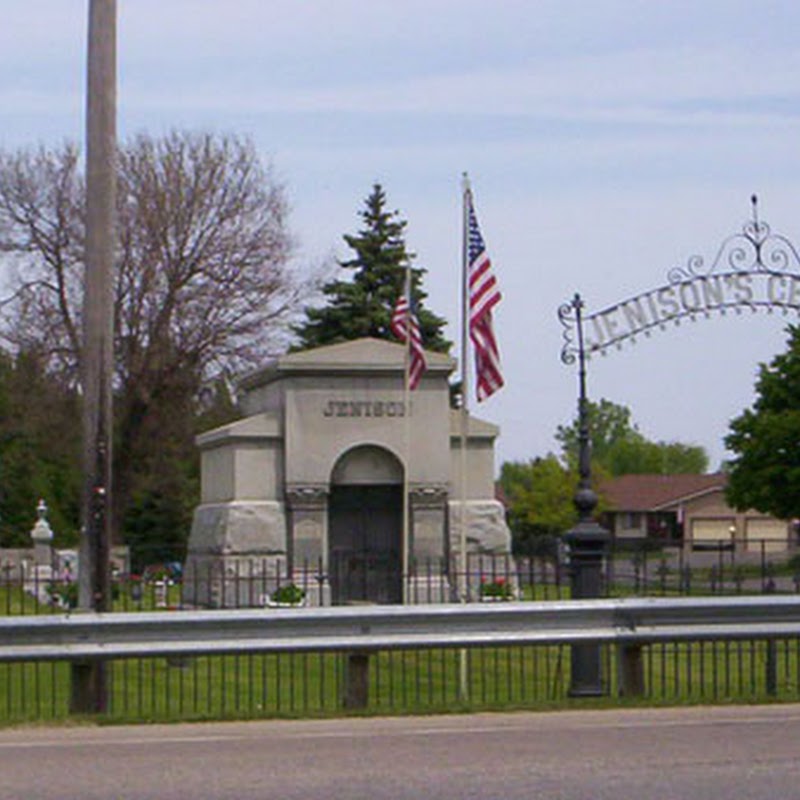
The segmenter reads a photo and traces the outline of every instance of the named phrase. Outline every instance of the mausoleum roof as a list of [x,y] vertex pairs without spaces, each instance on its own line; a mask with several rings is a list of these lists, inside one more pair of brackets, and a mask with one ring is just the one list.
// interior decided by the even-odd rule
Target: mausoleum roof
[[[263,368],[244,377],[240,383],[241,388],[246,390],[267,384],[287,374],[341,373],[345,372],[356,373],[401,372],[404,366],[405,345],[375,338],[362,338],[355,340],[287,354],[279,357]],[[456,368],[456,360],[449,355],[426,350],[427,373],[450,373]]]
[[[469,438],[473,439],[478,438],[495,439],[499,434],[499,428],[496,424],[468,415],[468,428],[467,433]],[[458,438],[461,433],[461,412],[457,409],[450,409],[450,434],[451,438]]]
[[232,422],[202,433],[196,437],[196,444],[202,448],[206,448],[236,440],[259,440],[280,438],[282,434],[281,426],[278,414],[274,413],[260,413]]

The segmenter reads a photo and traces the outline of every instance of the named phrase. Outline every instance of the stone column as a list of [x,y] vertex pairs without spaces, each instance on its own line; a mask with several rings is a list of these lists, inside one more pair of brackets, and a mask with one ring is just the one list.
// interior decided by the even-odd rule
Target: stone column
[[312,485],[289,485],[286,489],[286,500],[289,513],[289,548],[291,571],[291,580],[305,591],[307,604],[312,605],[330,605],[330,588],[327,574],[328,568],[328,504],[329,490],[327,485],[314,484]]
[[409,563],[410,573],[407,586],[407,603],[434,603],[449,602],[451,598],[450,586],[447,576],[447,514],[448,492],[446,485],[432,484],[412,485],[409,493],[411,522],[410,528]]

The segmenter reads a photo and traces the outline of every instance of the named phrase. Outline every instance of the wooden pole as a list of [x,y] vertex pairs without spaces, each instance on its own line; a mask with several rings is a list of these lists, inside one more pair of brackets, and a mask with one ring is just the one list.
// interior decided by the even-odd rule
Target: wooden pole
[[[87,60],[86,143],[86,257],[83,316],[83,344],[81,358],[83,398],[83,462],[84,480],[79,571],[79,608],[84,611],[104,612],[111,609],[109,556],[111,537],[112,389],[113,363],[113,269],[116,184],[116,0],[90,0]],[[104,662],[74,664],[72,672],[72,709],[79,713],[100,713],[107,708],[107,676]]]

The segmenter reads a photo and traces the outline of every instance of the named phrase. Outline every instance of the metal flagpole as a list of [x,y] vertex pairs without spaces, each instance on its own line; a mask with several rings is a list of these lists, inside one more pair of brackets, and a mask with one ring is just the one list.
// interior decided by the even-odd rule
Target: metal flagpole
[[410,448],[410,375],[411,349],[411,269],[410,263],[405,266],[405,284],[404,291],[406,298],[406,317],[405,321],[406,335],[404,362],[404,439],[405,462],[403,474],[403,482],[402,501],[403,505],[402,526],[402,559],[403,601],[406,605],[410,599],[409,548],[410,520],[409,495],[409,482],[411,455]]
[[[461,363],[460,453],[460,495],[459,558],[461,573],[459,584],[459,598],[462,603],[467,603],[469,588],[469,577],[467,565],[467,447],[469,415],[468,410],[468,393],[469,389],[468,370],[469,292],[468,264],[469,258],[469,204],[470,186],[468,176],[465,171],[462,184],[462,298]],[[468,701],[467,651],[462,649],[459,654],[459,695],[462,701]]]
[[469,375],[468,362],[469,302],[468,255],[468,224],[470,184],[467,173],[463,173],[463,225],[462,248],[462,319],[461,342],[461,392],[460,437],[460,505],[459,555],[462,577],[459,588],[461,602],[466,602],[468,594],[467,544],[467,519],[466,512],[467,490],[467,445],[469,416],[468,409]]

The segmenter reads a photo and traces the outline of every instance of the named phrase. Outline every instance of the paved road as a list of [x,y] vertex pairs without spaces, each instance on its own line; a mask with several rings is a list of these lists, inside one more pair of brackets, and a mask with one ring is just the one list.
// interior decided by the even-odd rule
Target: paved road
[[445,717],[232,723],[172,726],[33,728],[0,731],[0,799],[49,800],[132,798],[139,800],[263,800],[318,800],[421,798],[425,800],[487,799],[632,800],[651,798],[682,800],[800,798],[800,705],[588,712],[493,714]]

